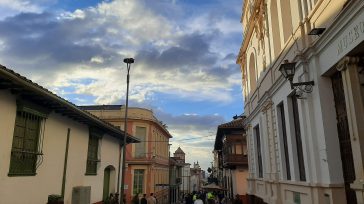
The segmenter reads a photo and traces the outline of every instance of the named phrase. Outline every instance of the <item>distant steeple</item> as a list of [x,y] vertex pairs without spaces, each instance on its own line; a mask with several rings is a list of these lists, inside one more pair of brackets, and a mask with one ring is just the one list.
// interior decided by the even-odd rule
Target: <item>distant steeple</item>
[[181,148],[179,146],[178,149],[173,153],[176,154],[185,154]]
[[180,158],[178,159],[183,163],[185,163],[185,154],[181,148],[179,146],[178,148],[174,153],[174,157]]

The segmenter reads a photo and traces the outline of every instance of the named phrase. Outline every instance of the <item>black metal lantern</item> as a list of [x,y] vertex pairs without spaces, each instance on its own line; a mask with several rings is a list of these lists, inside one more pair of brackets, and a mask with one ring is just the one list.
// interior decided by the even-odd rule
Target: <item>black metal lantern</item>
[[302,96],[303,92],[307,93],[311,93],[313,89],[314,81],[303,82],[293,83],[294,73],[295,75],[296,62],[291,62],[291,63],[287,60],[285,60],[283,64],[282,63],[279,69],[279,70],[285,78],[289,80],[290,81],[291,89],[294,89],[298,98],[302,98]]
[[279,70],[285,78],[289,80],[290,81],[292,81],[295,73],[295,70],[296,62],[293,62],[289,63],[288,60],[285,60],[283,64],[282,63],[279,69]]

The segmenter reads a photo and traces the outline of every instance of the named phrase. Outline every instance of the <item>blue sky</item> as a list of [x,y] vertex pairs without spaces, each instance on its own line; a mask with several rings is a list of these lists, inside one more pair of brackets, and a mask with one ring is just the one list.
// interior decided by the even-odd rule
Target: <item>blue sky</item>
[[126,68],[121,59],[134,56],[135,62],[131,69],[130,100],[131,106],[138,106],[152,109],[158,118],[167,124],[173,136],[171,152],[180,147],[185,150],[187,161],[191,163],[198,161],[205,170],[210,164],[217,125],[231,120],[233,115],[243,113],[243,108],[240,67],[234,63],[242,41],[242,28],[240,22],[242,0],[110,0],[106,1],[92,0],[0,0],[0,63],[25,76],[78,105],[103,104],[124,104],[126,88]]

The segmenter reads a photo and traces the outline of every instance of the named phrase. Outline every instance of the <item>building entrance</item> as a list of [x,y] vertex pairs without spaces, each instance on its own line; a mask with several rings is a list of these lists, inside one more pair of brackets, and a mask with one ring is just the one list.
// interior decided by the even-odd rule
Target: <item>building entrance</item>
[[345,188],[346,194],[347,204],[357,204],[356,194],[354,190],[350,188],[350,184],[354,182],[355,178],[355,173],[353,157],[349,130],[347,114],[345,99],[343,84],[341,72],[337,72],[331,77],[332,83],[332,87],[334,95],[335,106],[336,110],[337,124],[338,134],[339,140],[342,165],[344,177]]

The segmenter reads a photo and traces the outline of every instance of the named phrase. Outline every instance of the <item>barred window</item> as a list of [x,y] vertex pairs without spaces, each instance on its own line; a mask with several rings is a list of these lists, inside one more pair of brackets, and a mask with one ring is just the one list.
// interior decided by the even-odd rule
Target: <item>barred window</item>
[[86,171],[86,175],[96,175],[97,173],[97,168],[98,162],[100,162],[98,155],[99,145],[99,141],[101,137],[102,134],[97,132],[94,130],[90,128],[89,133],[88,153],[87,158]]
[[133,193],[134,195],[145,192],[143,191],[144,175],[144,170],[142,169],[135,169],[134,172],[134,176],[133,189]]
[[30,108],[26,107],[22,105],[18,105],[17,109],[12,146],[10,163],[9,172],[8,176],[28,176],[35,175],[37,167],[41,164],[42,160],[42,143],[44,130],[44,126],[46,115]]

